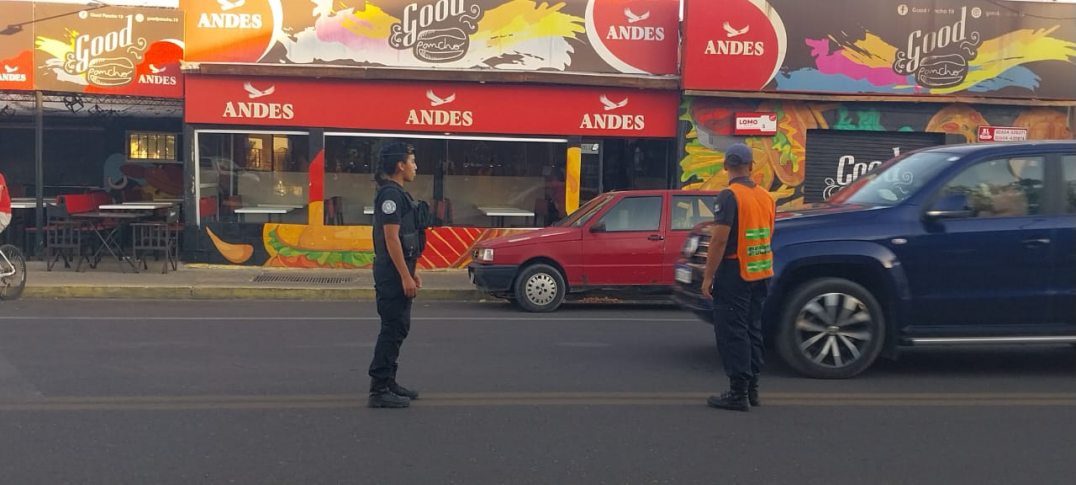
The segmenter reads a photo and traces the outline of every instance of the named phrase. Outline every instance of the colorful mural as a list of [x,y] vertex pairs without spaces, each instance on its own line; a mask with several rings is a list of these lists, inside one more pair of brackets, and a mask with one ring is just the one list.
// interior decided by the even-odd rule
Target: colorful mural
[[[262,250],[258,251],[248,234],[239,241],[226,241],[217,235],[210,226],[205,227],[205,232],[217,253],[210,256],[210,262],[313,269],[358,269],[371,267],[374,258],[372,232],[372,226],[333,226],[282,224],[271,223],[261,225],[261,240],[256,242]],[[424,269],[464,268],[470,263],[472,250],[479,241],[523,232],[529,229],[496,229],[465,227],[438,227],[427,230],[427,247],[418,263],[418,267]]]
[[183,198],[183,166],[172,161],[130,160],[122,154],[114,153],[106,159],[103,168],[103,187],[107,187],[117,199],[126,201],[153,200],[163,198]]
[[797,0],[690,0],[686,2],[683,85],[690,90],[790,91],[824,93],[877,93],[914,96],[959,94],[972,96],[1071,99],[1076,95],[1076,85],[1070,81],[1076,73],[1076,21],[1076,5],[1044,2],[999,2],[991,0],[926,0],[918,2],[899,0],[831,0],[826,2]]
[[181,9],[187,13],[187,60],[201,62],[245,62],[273,64],[321,64],[439,69],[551,70],[569,72],[598,72],[644,74],[676,74],[677,66],[679,0],[567,0],[552,2],[525,0],[181,0]]
[[[1071,139],[1073,135],[1062,109],[1039,107],[982,106],[961,104],[829,103],[793,101],[747,100],[704,97],[686,97],[681,107],[680,122],[689,124],[680,161],[682,189],[720,190],[728,186],[727,173],[722,169],[724,147],[737,142],[744,142],[753,149],[756,161],[753,177],[756,182],[769,189],[781,208],[795,208],[803,205],[803,186],[806,170],[807,130],[820,129],[833,130],[931,132],[963,135],[968,142],[976,142],[976,127],[984,125],[1023,127],[1028,129],[1028,139]],[[735,112],[772,112],[778,115],[778,133],[774,136],[734,136]]]

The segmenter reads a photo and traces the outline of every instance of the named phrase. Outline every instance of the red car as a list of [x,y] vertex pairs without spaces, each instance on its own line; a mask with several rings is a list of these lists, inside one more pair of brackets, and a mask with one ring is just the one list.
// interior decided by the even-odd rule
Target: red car
[[557,309],[568,295],[609,294],[626,292],[670,293],[674,284],[675,263],[692,228],[698,223],[712,220],[712,205],[717,192],[702,191],[658,190],[611,192],[599,195],[555,225],[530,232],[482,241],[474,250],[468,270],[472,282],[479,290],[511,301],[530,312],[548,312]]

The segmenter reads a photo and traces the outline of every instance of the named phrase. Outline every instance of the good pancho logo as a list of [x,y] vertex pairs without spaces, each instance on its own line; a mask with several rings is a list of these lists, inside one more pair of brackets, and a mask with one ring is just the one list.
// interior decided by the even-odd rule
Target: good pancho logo
[[90,8],[59,4],[35,4],[35,85],[40,90],[168,97],[180,97],[183,93],[178,70],[179,61],[183,58],[183,13],[173,10],[115,7]]
[[470,35],[476,32],[483,13],[481,6],[472,4],[468,7],[464,0],[437,0],[436,3],[421,5],[417,3],[408,4],[404,9],[402,21],[392,25],[389,46],[399,50],[413,49],[413,56],[422,61],[432,63],[446,63],[461,59],[468,53],[470,42]]
[[[897,52],[893,67],[894,72],[903,75],[913,75],[918,85],[933,88],[943,88],[961,85],[965,80],[969,72],[969,62],[976,58],[981,40],[979,31],[967,32],[968,8],[965,6],[960,9],[960,19],[951,25],[944,25],[935,31],[925,33],[922,29],[911,32],[908,36],[906,49]],[[973,17],[978,18],[980,9],[976,8]]]
[[[115,87],[129,85],[134,79],[135,64],[130,57],[141,60],[148,44],[144,37],[133,37],[134,22],[141,24],[144,20],[143,14],[134,15],[130,14],[123,16],[125,23],[124,27],[102,35],[92,36],[85,34],[75,37],[74,52],[67,53],[63,68],[64,72],[74,76],[83,76],[90,85],[101,87]],[[84,19],[91,15],[109,15],[80,11],[79,18]]]

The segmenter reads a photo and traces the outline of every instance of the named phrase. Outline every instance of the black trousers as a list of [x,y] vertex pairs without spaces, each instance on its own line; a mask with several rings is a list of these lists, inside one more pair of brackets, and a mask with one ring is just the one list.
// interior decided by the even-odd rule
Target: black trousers
[[722,261],[715,275],[712,293],[714,300],[714,326],[716,341],[726,374],[731,379],[747,380],[759,374],[764,361],[764,348],[762,330],[762,316],[763,304],[768,293],[768,280],[753,281],[749,282],[742,279],[740,274],[739,261],[726,259]]
[[[373,268],[377,309],[382,320],[372,362],[369,368],[369,375],[381,384],[395,379],[398,367],[397,360],[403,343],[410,331],[412,299],[407,297],[403,291],[402,280],[390,259],[388,262],[375,261]],[[407,261],[409,271],[414,274],[414,261]]]

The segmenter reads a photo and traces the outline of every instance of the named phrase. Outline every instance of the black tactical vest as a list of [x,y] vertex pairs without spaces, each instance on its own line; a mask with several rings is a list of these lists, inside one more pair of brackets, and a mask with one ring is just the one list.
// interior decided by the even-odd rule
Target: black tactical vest
[[380,258],[391,259],[385,244],[383,224],[380,220],[378,209],[382,206],[385,194],[389,191],[398,191],[406,202],[400,209],[401,226],[399,235],[405,258],[409,260],[416,260],[420,258],[426,244],[426,236],[425,231],[429,226],[432,219],[428,205],[424,201],[416,202],[409,193],[397,184],[390,182],[378,187],[374,200],[375,216],[373,233],[375,256]]

